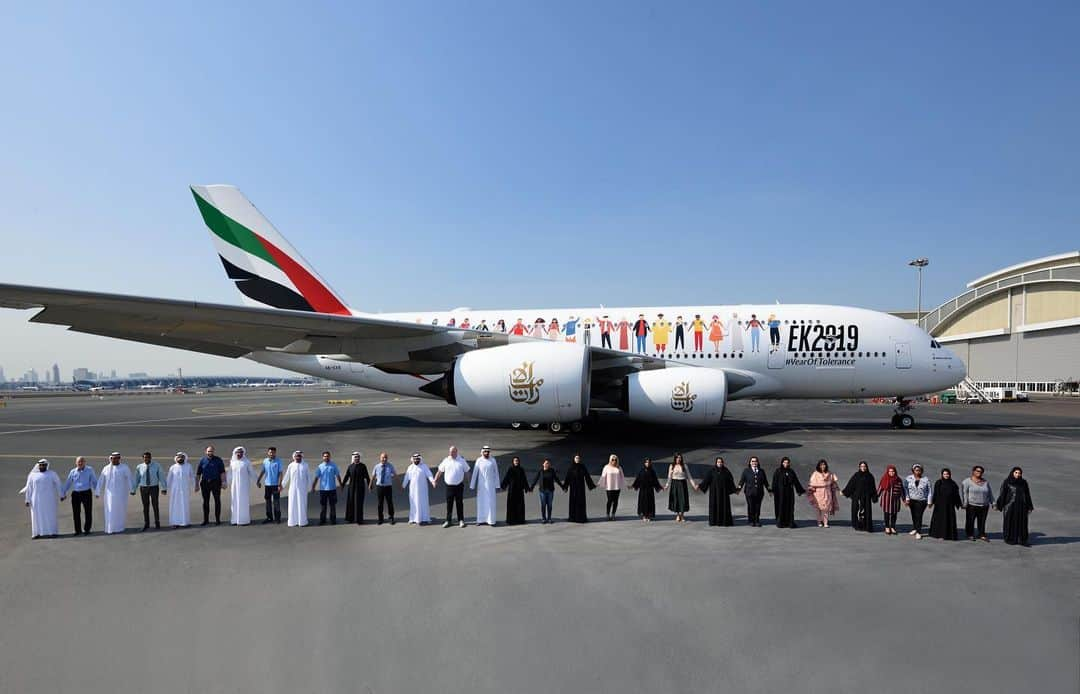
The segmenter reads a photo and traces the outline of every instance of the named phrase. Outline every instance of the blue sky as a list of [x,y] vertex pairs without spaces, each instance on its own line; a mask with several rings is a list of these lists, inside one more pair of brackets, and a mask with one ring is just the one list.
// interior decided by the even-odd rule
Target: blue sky
[[[769,3],[489,2],[297,4],[9,3],[0,10],[0,60],[5,67],[4,106],[0,111],[0,238],[2,281],[237,303],[185,186],[191,183],[236,183],[351,304],[365,310],[780,301],[843,303],[880,309],[913,308],[916,279],[906,260],[929,255],[923,304],[930,307],[961,291],[968,280],[1008,264],[1080,247],[1080,3]],[[264,373],[255,365],[87,337],[25,323],[27,314],[3,311],[1,364],[10,375],[53,364],[154,372]]]

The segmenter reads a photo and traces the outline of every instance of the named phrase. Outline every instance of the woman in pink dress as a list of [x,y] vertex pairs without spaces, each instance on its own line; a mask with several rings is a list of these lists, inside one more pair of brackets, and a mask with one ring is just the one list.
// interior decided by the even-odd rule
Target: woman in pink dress
[[619,349],[622,351],[629,351],[629,333],[630,325],[624,316],[616,326],[619,332]]
[[557,317],[553,317],[548,325],[548,333],[547,337],[551,340],[558,340],[560,333],[560,328],[559,323]]
[[835,514],[838,509],[838,477],[829,471],[827,460],[822,459],[817,462],[816,471],[811,474],[807,489],[807,498],[811,506],[815,507],[819,527],[829,527],[829,516]]

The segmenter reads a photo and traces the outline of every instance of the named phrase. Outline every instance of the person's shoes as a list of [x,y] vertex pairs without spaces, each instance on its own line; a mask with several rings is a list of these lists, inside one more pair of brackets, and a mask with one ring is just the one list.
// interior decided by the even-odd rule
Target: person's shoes
[[331,525],[337,525],[337,523],[336,519],[333,519],[330,521]]
[[384,521],[382,520],[378,520],[377,523],[377,525],[382,525]]
[[200,527],[204,527],[209,525],[209,521],[204,520],[200,525],[202,526]]
[[917,533],[918,532],[914,529],[912,529],[908,534],[912,536],[916,535]]
[[319,522],[319,525],[322,526],[326,525],[326,521],[323,519],[322,518]]
[[161,526],[159,522],[155,522],[155,529],[160,530],[161,528]]
[[987,536],[983,536],[979,538],[982,541],[988,543],[990,542]]
[[265,525],[273,522],[273,520],[268,518],[269,519],[264,519],[261,524]]
[[921,540],[923,537],[924,536],[920,533],[915,533],[914,537],[915,537],[916,540]]
[[80,536],[81,534],[81,532],[77,530],[74,533],[75,536]]
[[221,521],[220,520],[216,520],[215,523],[216,526],[220,526],[221,525]]
[[146,531],[149,529],[149,525],[147,524],[148,525],[144,525],[141,531],[141,532],[145,532]]
[[822,522],[818,522],[818,527],[824,527],[824,524]]
[[466,526],[466,522],[463,520],[461,520],[459,524],[460,529],[461,528],[465,528]]
[[451,524],[449,520],[448,520],[443,524],[443,528],[449,528]]
[[392,516],[390,519],[390,524],[393,525],[395,524],[395,520]]

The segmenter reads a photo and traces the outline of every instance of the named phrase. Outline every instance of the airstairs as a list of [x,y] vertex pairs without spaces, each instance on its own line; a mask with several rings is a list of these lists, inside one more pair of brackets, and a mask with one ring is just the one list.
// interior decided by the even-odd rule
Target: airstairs
[[989,403],[992,401],[989,395],[981,388],[969,377],[965,377],[956,387],[957,395],[959,400],[969,402],[974,401],[984,403]]

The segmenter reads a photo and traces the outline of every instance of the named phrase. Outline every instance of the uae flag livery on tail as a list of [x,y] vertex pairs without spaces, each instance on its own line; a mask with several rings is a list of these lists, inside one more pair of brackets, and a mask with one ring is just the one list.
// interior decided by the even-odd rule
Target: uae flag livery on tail
[[342,300],[273,226],[237,188],[225,185],[191,186],[197,206],[209,230],[228,277],[235,282],[246,303],[277,308],[341,315],[353,315]]

